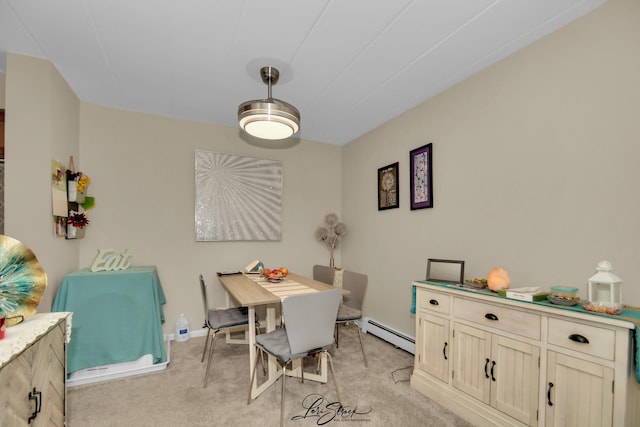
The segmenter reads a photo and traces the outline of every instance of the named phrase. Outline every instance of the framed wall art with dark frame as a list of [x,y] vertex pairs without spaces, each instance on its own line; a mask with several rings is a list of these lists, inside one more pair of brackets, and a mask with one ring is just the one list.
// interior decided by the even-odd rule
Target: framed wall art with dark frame
[[423,146],[410,151],[410,208],[413,210],[433,207],[432,157],[432,143]]
[[385,210],[399,207],[399,174],[398,172],[399,162],[397,162],[378,169],[378,210]]

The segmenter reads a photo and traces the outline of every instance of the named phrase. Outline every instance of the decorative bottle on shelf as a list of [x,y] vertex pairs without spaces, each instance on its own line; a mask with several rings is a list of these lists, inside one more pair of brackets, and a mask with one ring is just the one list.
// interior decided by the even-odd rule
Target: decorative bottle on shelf
[[182,342],[187,341],[190,337],[190,326],[188,321],[182,312],[176,321],[175,328],[175,340],[178,342]]

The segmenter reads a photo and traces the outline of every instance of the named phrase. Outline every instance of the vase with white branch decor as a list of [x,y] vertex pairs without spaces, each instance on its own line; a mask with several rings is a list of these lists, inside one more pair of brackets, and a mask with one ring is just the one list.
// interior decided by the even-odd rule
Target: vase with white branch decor
[[324,243],[329,250],[330,256],[330,267],[335,268],[334,259],[334,251],[338,246],[347,231],[346,225],[339,221],[338,216],[333,213],[329,213],[324,217],[324,222],[316,231],[316,239],[319,241]]

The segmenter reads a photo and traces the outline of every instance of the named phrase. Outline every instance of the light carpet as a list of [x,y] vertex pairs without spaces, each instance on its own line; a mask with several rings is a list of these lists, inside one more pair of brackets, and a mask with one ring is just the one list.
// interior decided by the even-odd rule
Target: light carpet
[[[205,337],[196,337],[184,342],[171,342],[171,363],[163,371],[68,388],[67,397],[67,427],[95,427],[128,426],[134,427],[191,426],[275,426],[279,424],[281,384],[279,380],[248,405],[249,359],[247,346],[226,344],[222,336],[216,340],[208,388],[202,388],[202,382],[206,363],[200,363]],[[285,399],[285,426],[347,425],[384,426],[472,426],[470,424],[411,388],[409,382],[413,364],[413,355],[369,334],[364,335],[369,367],[364,366],[355,328],[342,326],[340,334],[340,347],[332,350],[336,374],[342,401],[338,403],[333,381],[323,384],[307,380],[303,383],[298,379],[287,377]]]

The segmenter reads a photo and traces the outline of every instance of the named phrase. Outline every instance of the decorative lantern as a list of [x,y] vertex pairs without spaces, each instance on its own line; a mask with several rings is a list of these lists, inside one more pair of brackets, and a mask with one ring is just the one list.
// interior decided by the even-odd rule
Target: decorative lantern
[[622,280],[612,273],[611,263],[607,261],[600,261],[597,267],[597,273],[588,280],[588,299],[591,305],[601,307],[609,307],[613,309],[620,309],[622,306],[622,288],[621,290]]

